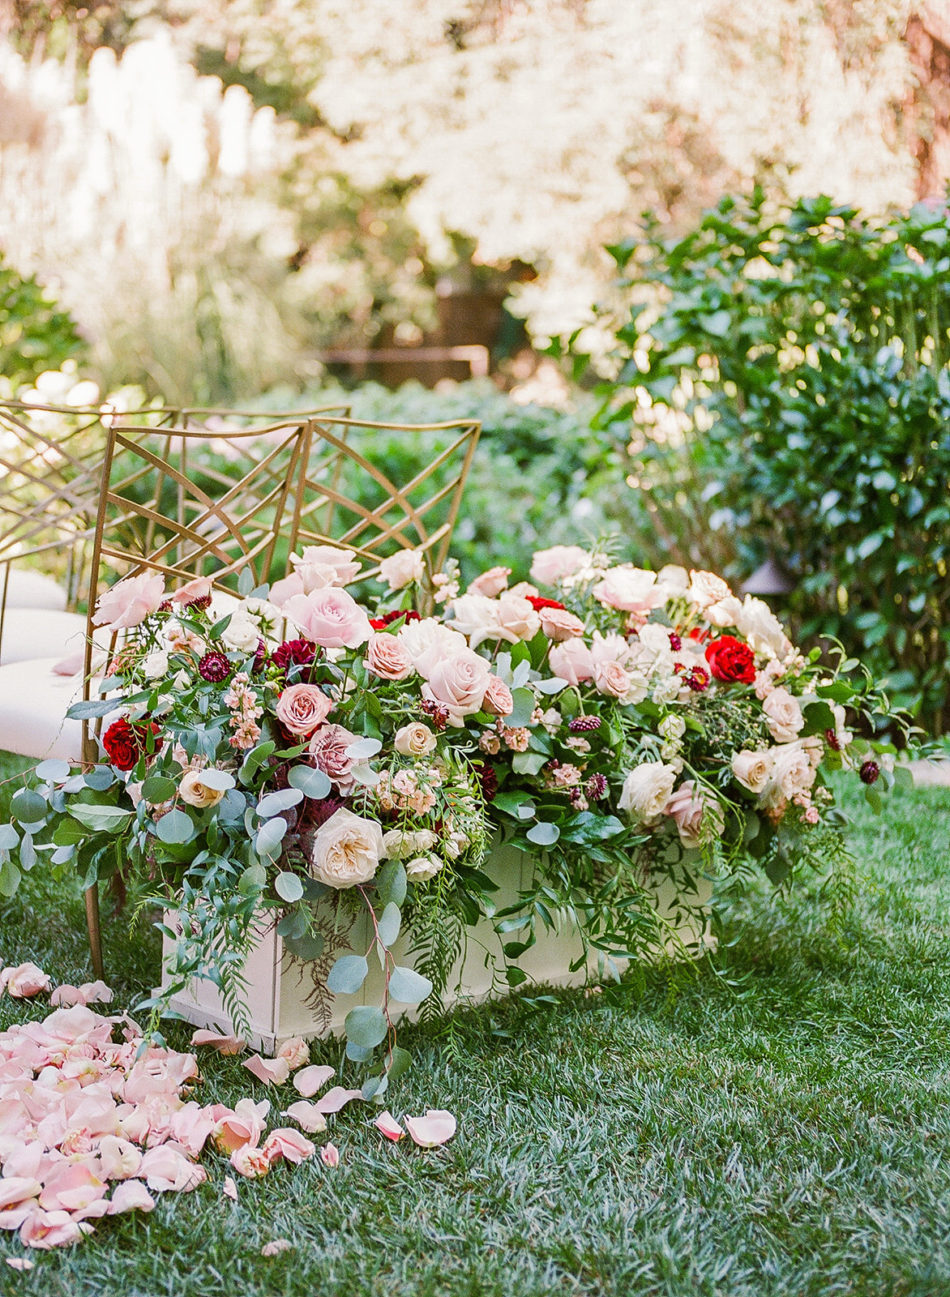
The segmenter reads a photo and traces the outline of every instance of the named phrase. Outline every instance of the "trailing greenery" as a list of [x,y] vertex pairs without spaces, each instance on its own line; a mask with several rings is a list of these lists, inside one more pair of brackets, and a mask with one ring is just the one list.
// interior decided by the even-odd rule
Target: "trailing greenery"
[[926,724],[938,731],[949,722],[950,610],[945,597],[950,554],[950,232],[942,204],[922,204],[880,221],[824,197],[800,200],[788,210],[778,210],[757,190],[750,198],[727,197],[684,237],[672,240],[656,220],[648,220],[641,233],[610,249],[623,276],[624,315],[616,327],[616,368],[605,386],[597,427],[636,427],[640,483],[653,505],[662,550],[695,542],[697,525],[715,545],[725,535],[736,548],[734,570],[746,575],[768,556],[785,568],[793,581],[788,606],[799,622],[799,636],[834,635],[876,673],[886,673],[901,703],[914,703]]
[[[825,1297],[829,1293],[931,1297],[950,1290],[950,1248],[944,1223],[950,1168],[941,1153],[948,1137],[945,1042],[950,1009],[950,790],[897,791],[889,804],[886,834],[859,799],[844,797],[854,815],[863,882],[853,909],[832,929],[822,900],[801,890],[786,901],[756,895],[726,913],[716,960],[671,994],[662,976],[641,973],[641,987],[520,999],[453,1018],[466,1066],[453,1062],[444,1027],[413,1030],[417,1066],[404,1082],[407,1111],[438,1101],[460,1114],[460,1134],[438,1154],[385,1145],[357,1104],[335,1119],[331,1136],[343,1152],[336,1172],[315,1161],[240,1187],[237,1205],[221,1195],[226,1159],[188,1200],[163,1198],[151,1217],[105,1221],[84,1247],[35,1256],[36,1270],[16,1276],[16,1291],[44,1297],[83,1297],[122,1291],[150,1297],[326,1297],[347,1290],[402,1297],[548,1297],[552,1292],[603,1297]],[[34,958],[59,980],[78,982],[89,974],[79,891],[34,874],[0,913],[0,942],[6,963]],[[121,1005],[158,973],[156,934],[112,920],[106,924],[109,979]],[[237,1059],[202,1058],[201,1100],[233,1103],[253,1085],[256,1098],[280,1098],[251,1082]],[[39,1005],[2,999],[1,1025],[36,1017]],[[342,1046],[327,1041],[314,1046],[313,1061],[338,1063]],[[260,1247],[277,1236],[292,1240],[293,1250],[265,1260]],[[183,1047],[190,1031],[169,1023],[168,1038]],[[25,765],[10,758],[3,775]]]
[[85,349],[76,324],[68,312],[61,310],[33,275],[24,276],[6,264],[0,252],[0,378],[6,379],[14,389],[30,382],[44,371],[58,368],[65,360],[80,354]]

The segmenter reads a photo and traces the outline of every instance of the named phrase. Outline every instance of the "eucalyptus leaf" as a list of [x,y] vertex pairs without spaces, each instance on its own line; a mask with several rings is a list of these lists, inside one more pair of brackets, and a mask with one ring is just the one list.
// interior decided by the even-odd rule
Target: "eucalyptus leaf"
[[279,814],[300,803],[304,799],[304,794],[300,789],[292,787],[275,791],[267,794],[260,799],[257,805],[257,813],[260,818],[265,819]]
[[393,969],[389,981],[389,993],[391,998],[404,1003],[415,1004],[420,1003],[431,993],[433,986],[430,980],[413,969],[402,966],[398,966]]
[[314,800],[323,800],[329,795],[332,785],[328,776],[322,771],[306,765],[293,766],[288,775],[288,781],[291,787],[300,790],[305,797]]
[[284,944],[287,950],[297,959],[307,962],[318,959],[323,955],[325,947],[325,940],[321,933],[308,933],[299,938],[289,937],[284,938]]
[[159,805],[174,798],[177,792],[177,786],[174,780],[163,776],[152,775],[143,781],[141,792],[146,802],[153,806]]
[[17,891],[21,877],[20,871],[11,860],[7,859],[0,864],[0,894],[8,898],[13,896]]
[[335,994],[355,994],[362,986],[368,974],[368,964],[366,958],[360,955],[344,955],[336,960],[327,977],[326,987]]
[[393,901],[389,901],[385,906],[377,922],[379,941],[387,948],[392,947],[398,937],[401,926],[402,917],[400,909]]
[[229,772],[213,768],[201,769],[200,776],[202,784],[217,791],[227,791],[235,787],[235,779]]
[[[104,791],[111,787],[115,780],[114,772],[107,766],[100,765],[80,777],[85,785],[95,791]],[[67,785],[67,791],[73,792],[72,788]]]
[[378,899],[384,906],[390,902],[398,906],[404,902],[407,891],[407,878],[405,869],[401,861],[395,860],[389,860],[379,870],[375,878],[375,884]]
[[530,689],[522,688],[517,688],[512,691],[513,709],[503,720],[507,728],[521,728],[529,725],[536,705],[534,693]]
[[[169,811],[160,817],[155,826],[155,835],[163,842],[170,845],[187,843],[193,839],[197,828],[190,816],[185,812],[177,808]],[[75,807],[73,813],[75,815]]]
[[288,903],[295,903],[303,897],[304,891],[301,880],[296,874],[284,871],[278,874],[274,883],[277,894]]
[[377,738],[367,737],[358,740],[346,748],[346,755],[353,761],[362,761],[378,754],[382,748],[382,743]]
[[345,1018],[344,1025],[347,1040],[358,1046],[369,1049],[376,1047],[385,1039],[388,1029],[387,1019],[380,1008],[373,1006],[357,1006],[349,1011]]
[[53,783],[61,783],[69,777],[71,768],[67,761],[55,758],[51,758],[40,763],[35,770],[35,774],[39,779]]
[[22,823],[35,823],[44,819],[47,812],[47,803],[45,798],[33,789],[21,788],[11,797],[10,808],[13,815]]
[[549,846],[554,844],[560,836],[560,831],[557,825],[551,822],[540,822],[528,829],[526,835],[527,839],[536,845],[543,846]]
[[70,809],[70,815],[86,828],[96,832],[104,832],[115,833],[121,831],[133,817],[133,812],[122,808],[110,805],[87,805],[74,803]]
[[278,936],[285,938],[301,938],[308,932],[308,921],[306,911],[298,907],[285,915],[277,922],[276,929]]
[[18,846],[20,839],[18,831],[12,823],[0,824],[0,850],[10,850],[14,849]]
[[270,856],[276,852],[287,831],[287,822],[280,818],[273,818],[266,821],[258,831],[255,840],[255,849],[259,855]]

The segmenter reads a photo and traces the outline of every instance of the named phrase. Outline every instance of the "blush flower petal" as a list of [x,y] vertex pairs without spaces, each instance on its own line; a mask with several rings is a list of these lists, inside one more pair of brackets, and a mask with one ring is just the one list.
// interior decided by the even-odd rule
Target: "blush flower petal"
[[258,1079],[266,1084],[283,1085],[289,1079],[290,1071],[290,1065],[286,1058],[265,1059],[258,1055],[254,1055],[242,1064]]
[[405,1136],[406,1132],[400,1124],[388,1111],[384,1109],[374,1120],[372,1124],[390,1141],[397,1142]]
[[234,1055],[243,1051],[246,1047],[246,1042],[235,1036],[231,1035],[221,1034],[207,1030],[199,1029],[194,1032],[191,1039],[192,1046],[210,1046],[223,1055]]
[[313,1097],[335,1074],[335,1068],[324,1065],[313,1065],[302,1068],[294,1077],[293,1082],[294,1087],[302,1097],[308,1099]]
[[456,1132],[457,1124],[454,1115],[444,1110],[427,1110],[425,1116],[416,1118],[405,1117],[405,1125],[413,1141],[419,1146],[428,1148],[440,1146],[452,1138]]

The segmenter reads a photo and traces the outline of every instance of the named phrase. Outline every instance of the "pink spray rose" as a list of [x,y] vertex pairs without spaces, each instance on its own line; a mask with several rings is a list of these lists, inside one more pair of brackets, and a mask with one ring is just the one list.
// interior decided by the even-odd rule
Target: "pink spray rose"
[[560,643],[570,638],[582,636],[585,628],[584,623],[567,609],[555,608],[541,608],[539,613],[542,630],[547,637],[556,643]]
[[608,569],[603,579],[593,590],[593,594],[602,604],[615,609],[635,613],[647,613],[666,602],[666,590],[657,583],[657,574],[646,570],[623,566]]
[[289,732],[302,737],[309,737],[326,719],[333,706],[332,700],[315,685],[300,683],[284,689],[278,699],[275,709],[276,716]]
[[506,589],[511,570],[510,568],[497,566],[488,570],[472,581],[468,588],[468,592],[483,595],[493,599]]
[[97,625],[105,625],[108,630],[115,631],[136,626],[157,609],[164,598],[165,590],[165,580],[163,574],[146,571],[136,576],[125,578],[100,595],[92,621]]
[[462,725],[464,717],[480,710],[491,678],[491,670],[488,662],[470,649],[463,649],[453,656],[448,657],[437,663],[431,672],[427,683],[423,688],[423,693],[426,698],[448,709],[450,722],[454,725]]
[[483,704],[484,710],[498,716],[507,716],[512,712],[514,705],[512,695],[508,686],[495,675],[491,675],[484,695]]
[[285,615],[298,626],[302,634],[315,643],[327,648],[358,647],[367,641],[372,631],[367,615],[348,592],[336,587],[325,587],[304,595],[297,594],[285,602],[283,609]]

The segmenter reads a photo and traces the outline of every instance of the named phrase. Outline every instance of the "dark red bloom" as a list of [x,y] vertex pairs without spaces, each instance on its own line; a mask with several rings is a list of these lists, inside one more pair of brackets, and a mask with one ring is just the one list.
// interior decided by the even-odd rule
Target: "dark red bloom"
[[436,729],[441,730],[445,729],[449,719],[449,712],[447,708],[429,699],[424,699],[420,704],[422,712],[429,717]]
[[293,639],[282,643],[273,652],[270,659],[273,665],[283,671],[292,665],[308,665],[314,661],[317,651],[316,646],[305,639]]
[[698,627],[694,627],[688,632],[689,638],[700,643],[704,642],[710,636],[710,630]]
[[688,688],[694,692],[704,692],[707,688],[709,684],[709,674],[704,668],[696,666],[692,668],[684,678]]
[[308,813],[308,821],[318,828],[328,820],[340,809],[345,806],[345,802],[338,797],[332,795],[318,801],[308,800],[306,804]]
[[570,732],[577,733],[592,732],[600,728],[602,721],[600,717],[592,715],[581,715],[572,718],[569,722],[568,727]]
[[835,751],[840,751],[840,743],[837,737],[835,730],[828,728],[824,733],[826,741],[831,749]]
[[527,600],[535,611],[539,612],[543,609],[565,609],[565,605],[561,602],[543,597],[539,596],[526,596]]
[[205,610],[209,608],[212,601],[212,597],[210,593],[205,595],[196,597],[188,600],[182,605],[183,608],[197,610]]
[[232,666],[228,659],[222,652],[212,651],[203,656],[198,663],[198,672],[204,680],[213,683],[220,683],[228,679],[232,671]]
[[493,802],[498,790],[498,778],[494,767],[487,762],[474,763],[474,768],[480,783],[482,794],[486,802]]
[[706,647],[705,656],[713,675],[717,680],[729,683],[733,682],[751,684],[755,679],[754,653],[748,645],[732,636],[722,635],[713,641]]
[[875,783],[879,777],[880,773],[880,767],[874,760],[867,760],[861,766],[859,772],[859,776],[862,782],[869,786]]
[[377,632],[384,630],[390,625],[403,617],[407,624],[412,621],[420,620],[420,614],[413,610],[393,610],[374,619],[370,619],[370,625]]
[[590,800],[600,800],[607,794],[608,788],[608,783],[606,778],[603,774],[595,773],[588,778],[585,787],[586,794]]
[[124,717],[111,724],[102,737],[102,743],[113,766],[122,771],[128,771],[132,769],[146,750],[149,735],[153,736],[153,753],[159,752],[164,743],[160,735],[160,727],[155,723],[147,720],[131,723]]
[[676,652],[680,650],[682,646],[682,640],[680,635],[674,631],[669,632],[669,639],[670,647],[673,652]]
[[259,674],[263,669],[268,659],[268,654],[265,642],[262,637],[258,642],[251,668],[253,674]]

